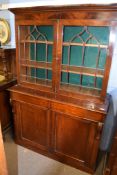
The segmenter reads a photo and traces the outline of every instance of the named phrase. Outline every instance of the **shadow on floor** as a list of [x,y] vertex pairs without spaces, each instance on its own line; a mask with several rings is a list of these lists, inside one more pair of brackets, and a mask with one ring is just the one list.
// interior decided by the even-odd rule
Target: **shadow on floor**
[[[8,167],[9,175],[90,175],[77,169],[61,163],[59,162],[44,156],[27,149],[21,146],[16,145],[14,142],[12,131],[10,129],[5,135],[4,145],[6,154],[7,163]],[[94,175],[102,175],[103,161],[103,155],[100,161],[99,159],[99,165]]]
[[14,138],[12,130],[11,129],[7,131],[8,132],[4,134],[4,144],[6,156],[7,164],[9,175],[18,175],[18,147],[14,142]]

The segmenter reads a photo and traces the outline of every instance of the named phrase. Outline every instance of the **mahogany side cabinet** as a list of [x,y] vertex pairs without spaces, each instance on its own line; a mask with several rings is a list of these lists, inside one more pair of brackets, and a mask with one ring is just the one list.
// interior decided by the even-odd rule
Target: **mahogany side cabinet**
[[109,96],[106,94],[111,63],[114,47],[115,39],[117,32],[117,6],[106,6],[86,5],[84,6],[70,6],[48,7],[36,7],[18,8],[10,9],[15,15],[16,41],[16,56],[17,76],[18,84],[10,88],[10,92],[12,101],[14,114],[15,136],[16,143],[17,143],[47,156],[85,171],[90,173],[94,173],[96,166],[96,162],[99,146],[101,133],[104,121],[108,110],[109,102]]
[[5,78],[2,80],[0,80],[0,116],[1,126],[3,131],[7,129],[11,124],[12,118],[12,112],[10,104],[10,96],[9,91],[5,90],[8,88],[16,84],[16,75],[15,66],[16,50],[14,48],[8,47],[1,47],[0,50],[0,76],[2,76]]

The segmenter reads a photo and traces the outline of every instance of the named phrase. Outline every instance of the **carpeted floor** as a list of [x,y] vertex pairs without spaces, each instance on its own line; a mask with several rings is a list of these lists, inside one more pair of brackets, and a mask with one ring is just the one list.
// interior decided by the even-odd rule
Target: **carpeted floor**
[[[12,136],[11,132],[7,132],[7,134],[5,134],[5,138],[4,143],[7,160],[9,175],[90,175],[87,173],[83,172],[79,170],[66,165],[59,162],[46,157],[42,155],[36,153],[32,151],[20,146],[15,144]],[[102,167],[100,166],[97,171],[95,175],[101,175],[101,171]]]

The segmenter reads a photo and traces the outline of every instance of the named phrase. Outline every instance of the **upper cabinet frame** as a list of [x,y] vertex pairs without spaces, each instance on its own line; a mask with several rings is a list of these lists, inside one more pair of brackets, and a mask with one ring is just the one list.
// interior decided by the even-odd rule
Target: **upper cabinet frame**
[[[114,39],[117,32],[117,24],[116,20],[117,12],[117,6],[113,5],[106,6],[102,5],[84,5],[80,6],[71,6],[49,7],[36,7],[9,9],[17,15],[15,16],[16,22],[16,32],[17,54],[17,69],[18,83],[24,86],[35,89],[44,91],[53,92],[55,97],[57,98],[59,97],[63,99],[64,96],[77,99],[77,98],[82,99],[86,99],[105,100],[108,82],[111,64],[113,54],[114,44],[115,43]],[[43,67],[49,70],[52,70],[52,83],[39,83],[39,85],[33,83],[29,84],[29,86],[27,82],[22,82],[20,78],[21,66],[19,61],[20,55],[19,45],[23,44],[24,40],[19,40],[19,27],[24,25],[29,26],[29,25],[33,26],[46,25],[53,25],[53,29],[54,33],[53,41],[46,41],[46,45],[53,45],[53,58],[52,65],[46,61],[46,63],[41,63],[40,66],[37,62],[33,64],[38,68]],[[81,66],[77,65],[73,65],[73,60],[70,61],[71,57],[70,54],[75,51],[75,47],[82,47],[82,55],[87,51],[83,51],[87,48],[94,48],[94,50],[98,47],[98,55],[95,63],[96,67],[84,66],[85,60],[84,55],[82,57]],[[84,42],[80,43],[76,42],[73,42],[74,36],[71,39],[71,41],[63,41],[63,34],[64,36],[63,28],[69,26],[83,27],[82,32],[78,34],[80,38],[84,31],[91,36],[89,37],[95,38],[95,40],[98,44],[94,43],[90,43],[88,40]],[[97,28],[105,27],[109,28],[108,44],[98,43],[98,39],[92,33],[91,27]],[[68,83],[71,77],[72,82],[71,84],[75,81],[73,77],[74,74],[79,74],[80,87],[74,86],[69,85],[69,89],[65,84],[65,87],[62,86],[62,83],[66,83],[66,80],[63,79],[68,72],[67,78],[68,76]],[[104,70],[102,70],[98,67],[99,65],[99,57],[101,49],[106,50],[106,60]],[[71,65],[65,64],[65,59],[63,62],[63,48],[68,47],[69,56],[68,61]],[[87,92],[81,90],[82,80],[85,85],[88,84],[88,88]],[[87,77],[85,76],[90,76],[91,80],[88,83],[83,80]],[[40,44],[40,41],[31,41],[31,44]],[[94,85],[94,89],[92,92],[92,83]],[[62,71],[65,75],[61,78]],[[97,76],[98,77],[99,85],[97,82]],[[102,82],[100,81],[101,77],[103,80]],[[31,67],[30,63],[28,67]],[[98,87],[100,89],[98,92]],[[44,44],[44,41],[41,43]]]

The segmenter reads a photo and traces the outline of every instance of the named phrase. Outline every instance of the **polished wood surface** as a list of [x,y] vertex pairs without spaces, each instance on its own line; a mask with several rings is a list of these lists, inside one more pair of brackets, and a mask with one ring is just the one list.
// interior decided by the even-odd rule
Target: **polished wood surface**
[[[18,84],[10,89],[10,92],[13,106],[15,133],[16,142],[33,150],[40,153],[90,173],[94,173],[96,166],[96,161],[98,154],[101,133],[106,115],[108,110],[109,102],[109,97],[106,93],[111,63],[115,41],[111,38],[116,35],[117,25],[116,19],[117,13],[117,6],[102,6],[89,5],[85,6],[45,7],[37,7],[23,8],[9,9],[15,13],[16,35],[16,60]],[[70,68],[70,65],[62,65],[62,47],[69,45],[69,42],[62,42],[63,34],[63,27],[66,26],[78,26],[109,27],[110,31],[109,40],[109,45],[100,45],[101,49],[107,49],[107,58],[104,70],[100,70],[96,69],[96,71],[90,68],[86,69],[85,67],[79,68],[74,67]],[[72,71],[69,73],[79,73],[86,75],[96,76],[103,78],[102,90],[93,89],[80,87],[76,88],[75,86],[61,85],[61,73],[62,69],[65,72]],[[30,58],[30,48],[29,44],[49,44],[53,46],[52,59],[53,57],[51,64],[47,61],[42,63]],[[42,26],[51,25],[54,32],[53,37],[53,41],[44,41],[32,40],[25,35],[26,33],[30,32],[30,28],[27,27],[32,25]],[[37,80],[36,76],[31,79],[31,75],[26,73],[34,67],[35,69],[46,68],[52,71],[52,82]],[[74,42],[72,45],[97,48],[99,45],[91,44],[87,45],[87,43],[80,45]],[[35,55],[39,50],[34,51]],[[37,27],[36,29],[38,33]]]
[[1,128],[1,122],[0,124],[0,175],[8,175],[8,173],[6,161],[5,153],[4,148],[2,135]]
[[11,108],[9,103],[10,95],[9,97],[9,92],[4,90],[5,91],[1,91],[0,94],[0,114],[1,112],[0,119],[2,127],[3,130],[9,127],[10,125],[12,120],[11,119],[12,113],[11,112]]
[[15,91],[15,87],[11,87],[11,97],[13,105],[14,119],[16,142],[29,148],[33,149],[33,150],[53,158],[62,162],[76,167],[88,172],[92,173],[95,169],[96,165],[96,161],[98,149],[102,127],[102,122],[104,118],[105,114],[101,112],[97,111],[92,111],[84,109],[79,106],[68,103],[60,102],[50,99],[41,97],[41,96],[34,95],[30,93],[21,92],[22,89]]
[[[17,113],[19,113],[21,118],[18,118],[21,122],[22,133],[22,137],[28,141],[38,145],[41,149],[47,149],[48,145],[49,129],[48,127],[51,125],[47,122],[49,122],[49,116],[47,108],[42,107],[38,107],[34,105],[25,103],[21,103],[20,106],[20,111]],[[33,123],[33,128],[32,126]],[[28,117],[25,117],[26,116]]]
[[55,112],[54,115],[54,123],[53,142],[54,150],[55,154],[62,158],[67,159],[69,159],[67,161],[81,162],[85,164],[90,167],[95,168],[95,162],[96,156],[94,159],[93,155],[94,156],[92,151],[94,148],[96,149],[95,145],[94,145],[98,131],[97,126],[98,124],[92,122],[84,119],[79,119],[77,115],[77,117],[68,115],[61,113]]

